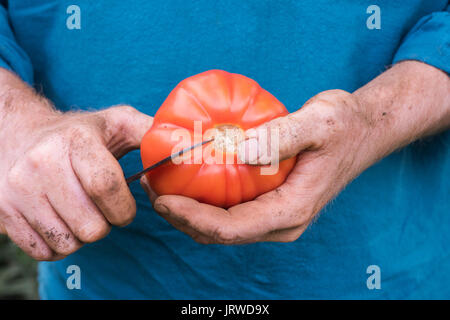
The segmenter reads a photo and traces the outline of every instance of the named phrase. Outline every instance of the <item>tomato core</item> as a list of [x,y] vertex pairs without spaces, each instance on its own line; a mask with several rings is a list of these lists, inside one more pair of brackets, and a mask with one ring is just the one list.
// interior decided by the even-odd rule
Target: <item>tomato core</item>
[[223,153],[233,153],[233,154],[237,152],[237,148],[239,143],[244,140],[245,136],[244,132],[242,128],[236,125],[230,124],[221,124],[215,126],[212,135],[214,137],[213,146],[214,150],[219,151]]

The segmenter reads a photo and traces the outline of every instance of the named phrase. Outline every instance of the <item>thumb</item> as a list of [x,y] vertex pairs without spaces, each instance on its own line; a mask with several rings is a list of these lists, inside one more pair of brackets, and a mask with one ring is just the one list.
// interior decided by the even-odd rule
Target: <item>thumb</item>
[[114,106],[96,113],[104,119],[104,126],[102,134],[105,140],[108,149],[118,158],[119,158],[131,150],[139,148],[142,139],[144,135],[150,128],[153,122],[153,117],[152,117],[140,112],[131,106],[124,105]]
[[238,149],[238,158],[244,163],[259,165],[265,165],[278,162],[295,156],[303,150],[313,148],[319,143],[319,136],[315,130],[313,116],[309,110],[300,110],[285,116],[274,119],[256,128],[249,129],[245,133],[246,139],[239,144]]

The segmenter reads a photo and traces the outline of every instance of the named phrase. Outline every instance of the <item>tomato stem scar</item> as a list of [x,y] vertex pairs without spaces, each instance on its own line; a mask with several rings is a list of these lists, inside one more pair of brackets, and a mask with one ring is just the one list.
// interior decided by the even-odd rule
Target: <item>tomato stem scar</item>
[[223,153],[236,153],[238,144],[245,139],[244,130],[239,126],[232,124],[221,124],[215,126],[213,136],[214,136],[213,147],[214,149]]

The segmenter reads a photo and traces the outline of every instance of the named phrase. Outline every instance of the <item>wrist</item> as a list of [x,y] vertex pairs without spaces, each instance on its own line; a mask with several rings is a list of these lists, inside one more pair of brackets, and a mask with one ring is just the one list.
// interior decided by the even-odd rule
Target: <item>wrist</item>
[[442,71],[424,63],[413,61],[405,61],[397,64],[387,71],[353,93],[361,109],[371,126],[368,142],[368,151],[376,161],[386,156],[392,152],[420,138],[431,135],[450,127],[450,106],[449,102],[450,82],[449,77]]
[[20,79],[14,74],[6,69],[0,68],[0,124],[1,132],[7,131],[12,129],[17,134],[21,133],[16,128],[23,129],[28,126],[32,130],[47,118],[53,117],[59,114],[48,100],[36,93],[35,90]]
[[364,120],[365,128],[354,136],[361,136],[360,149],[358,152],[360,161],[359,162],[361,169],[360,171],[364,170],[383,158],[395,149],[398,144],[393,133],[389,133],[386,124],[381,120],[387,115],[383,111],[379,114],[372,108],[370,100],[367,100],[365,94],[360,94],[358,91],[352,94],[352,99],[358,107],[359,113]]
[[51,105],[44,99],[40,97],[31,90],[21,90],[17,88],[7,89],[3,92],[0,99],[0,150],[7,150],[6,155],[13,158],[20,154],[23,150],[36,143],[36,139],[45,127],[46,124],[61,116],[61,114],[55,111]]
[[10,137],[14,136],[19,137],[23,135],[27,135],[37,130],[48,122],[61,116],[61,114],[53,109],[49,102],[42,98],[37,96],[25,95],[21,92],[17,92],[14,90],[8,91],[8,96],[0,100],[1,135],[4,136],[6,135]]

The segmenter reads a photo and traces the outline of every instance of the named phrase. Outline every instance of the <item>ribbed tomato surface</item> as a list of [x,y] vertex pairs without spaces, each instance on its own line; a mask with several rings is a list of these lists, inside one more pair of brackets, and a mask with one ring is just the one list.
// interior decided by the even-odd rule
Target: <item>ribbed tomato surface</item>
[[[256,127],[274,118],[288,114],[286,108],[272,95],[257,84],[254,80],[239,74],[234,74],[219,70],[212,70],[188,78],[179,83],[167,98],[155,115],[153,125],[143,138],[141,145],[141,155],[144,167],[148,167],[184,147],[187,147],[207,137],[194,134],[195,121],[198,129],[200,123],[202,133],[211,132],[222,125],[231,126],[245,130]],[[295,163],[295,158],[280,162],[278,172],[273,175],[261,175],[261,167],[238,163],[235,153],[228,152],[228,157],[233,159],[232,163],[220,163],[217,159],[225,159],[221,151],[222,158],[217,156],[218,152],[213,142],[192,152],[187,156],[192,162],[177,164],[170,162],[153,170],[147,174],[151,187],[158,195],[174,194],[187,196],[202,202],[226,208],[253,199],[259,195],[271,190],[283,183]],[[189,132],[189,140],[177,138],[181,132]],[[200,163],[194,163],[194,155],[204,154]]]

